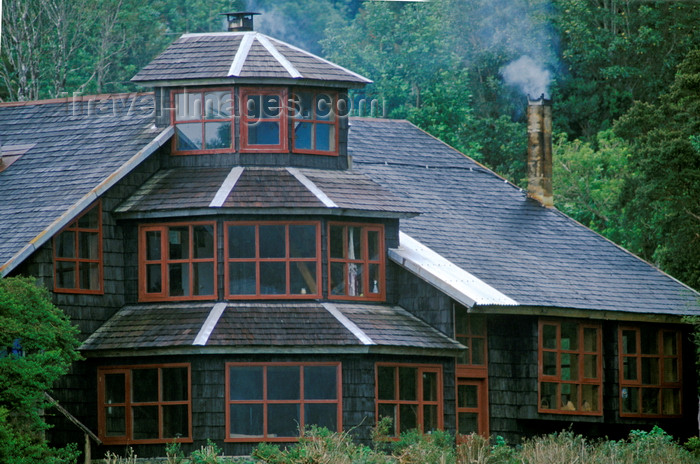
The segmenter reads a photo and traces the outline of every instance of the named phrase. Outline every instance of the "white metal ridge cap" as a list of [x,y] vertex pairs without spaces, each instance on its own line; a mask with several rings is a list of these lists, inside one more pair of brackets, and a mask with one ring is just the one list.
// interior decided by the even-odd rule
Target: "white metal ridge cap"
[[515,306],[519,303],[470,273],[459,267],[431,249],[400,230],[399,235],[400,248],[389,250],[389,257],[400,265],[415,273],[422,278],[470,308],[475,305],[504,305]]
[[230,77],[239,77],[250,50],[251,46],[256,37],[256,32],[245,31],[244,33],[229,70],[228,75]]

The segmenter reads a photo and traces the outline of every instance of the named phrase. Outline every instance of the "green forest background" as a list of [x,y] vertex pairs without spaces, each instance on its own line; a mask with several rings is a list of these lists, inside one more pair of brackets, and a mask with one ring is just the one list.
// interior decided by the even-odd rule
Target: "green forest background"
[[700,291],[700,2],[691,0],[435,0],[420,3],[341,0],[4,0],[0,52],[0,101],[12,101],[140,90],[128,80],[183,32],[223,31],[222,12],[243,10],[258,12],[255,29],[327,58],[375,81],[353,97],[379,101],[375,116],[407,119],[519,185],[526,185],[526,92],[537,98],[543,91],[554,100],[554,194],[556,208]]

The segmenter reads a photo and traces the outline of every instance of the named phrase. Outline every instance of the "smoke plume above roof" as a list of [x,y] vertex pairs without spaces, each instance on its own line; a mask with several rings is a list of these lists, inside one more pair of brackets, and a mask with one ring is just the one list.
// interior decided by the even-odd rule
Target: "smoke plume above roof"
[[512,62],[502,68],[500,73],[506,83],[509,85],[517,87],[523,94],[535,99],[541,96],[549,98],[549,85],[551,81],[551,73],[529,56],[525,55]]

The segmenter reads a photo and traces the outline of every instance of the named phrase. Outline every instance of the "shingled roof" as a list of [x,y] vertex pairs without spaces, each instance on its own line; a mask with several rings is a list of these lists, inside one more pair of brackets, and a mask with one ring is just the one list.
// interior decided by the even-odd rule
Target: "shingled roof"
[[[448,262],[469,273],[491,288],[488,293],[491,299],[479,304],[472,299],[470,306],[497,306],[510,305],[656,314],[700,314],[700,294],[553,208],[544,208],[521,190],[457,151],[405,121],[366,119],[352,119],[348,146],[355,167],[389,190],[401,196],[421,210],[422,215],[401,221],[401,230],[405,235],[436,252]],[[399,265],[406,265],[401,256],[404,245],[390,255]],[[430,263],[421,270],[410,269],[429,273],[437,263]],[[503,303],[504,296],[513,301]]]
[[123,94],[94,96],[72,99],[0,104],[0,140],[2,150],[21,155],[9,168],[0,173],[0,276],[5,275],[103,193],[131,169],[158,148],[173,133],[172,129],[156,129],[153,123],[153,94]]
[[259,83],[271,80],[281,83],[332,85],[344,87],[356,87],[364,85],[372,81],[353,72],[310,53],[278,40],[253,31],[246,32],[232,32],[185,34],[175,41],[163,52],[133,77],[132,81],[148,85],[177,84],[192,84],[193,79],[198,84],[242,82]]

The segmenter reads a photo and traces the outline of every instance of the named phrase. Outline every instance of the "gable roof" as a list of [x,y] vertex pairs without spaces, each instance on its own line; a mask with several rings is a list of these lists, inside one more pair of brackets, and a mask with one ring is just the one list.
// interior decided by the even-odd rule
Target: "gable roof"
[[23,146],[21,156],[7,169],[0,174],[0,276],[5,275],[80,213],[135,166],[146,158],[172,134],[172,128],[164,130],[154,128],[152,114],[154,103],[152,94],[121,94],[21,103],[0,104],[0,143],[4,149]]
[[284,42],[253,31],[246,32],[230,32],[186,34],[177,39],[163,52],[133,77],[132,81],[149,85],[178,84],[192,84],[193,79],[199,84],[205,83],[242,82],[257,83],[267,80],[298,84],[335,85],[346,87],[360,87],[372,81],[340,66]]
[[[544,208],[524,192],[474,161],[405,121],[354,118],[351,123],[348,146],[356,168],[389,190],[405,198],[421,210],[422,215],[401,221],[401,231],[408,237],[416,240],[459,268],[468,272],[495,291],[513,300],[516,305],[604,311],[676,315],[700,313],[700,294],[553,208]],[[504,306],[496,300],[480,302],[468,295],[463,302],[469,306]],[[391,258],[400,265],[407,266],[399,254],[406,252],[406,240]]]

